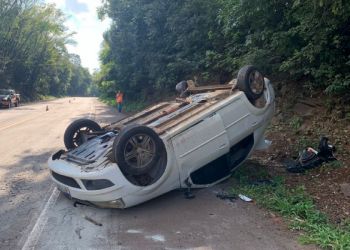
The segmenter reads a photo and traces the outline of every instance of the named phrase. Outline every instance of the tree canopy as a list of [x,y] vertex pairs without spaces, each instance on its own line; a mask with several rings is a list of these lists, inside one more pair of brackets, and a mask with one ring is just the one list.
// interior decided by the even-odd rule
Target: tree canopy
[[0,88],[13,88],[19,91],[25,99],[33,99],[40,95],[87,95],[91,84],[91,77],[89,71],[81,66],[79,55],[69,54],[66,48],[67,44],[72,42],[70,34],[64,25],[65,18],[62,12],[53,5],[44,4],[34,0],[0,0]]
[[327,93],[345,95],[350,88],[350,1],[336,0],[313,0],[309,1],[297,0],[185,0],[178,1],[163,0],[104,0],[104,5],[99,11],[101,18],[108,16],[112,21],[109,31],[105,33],[100,59],[102,66],[95,79],[104,95],[112,95],[115,90],[120,89],[127,93],[129,97],[136,99],[155,93],[160,94],[174,88],[175,83],[183,79],[196,77],[202,81],[226,81],[244,64],[255,64],[269,75],[280,75],[287,79],[293,79],[305,86],[323,90]]

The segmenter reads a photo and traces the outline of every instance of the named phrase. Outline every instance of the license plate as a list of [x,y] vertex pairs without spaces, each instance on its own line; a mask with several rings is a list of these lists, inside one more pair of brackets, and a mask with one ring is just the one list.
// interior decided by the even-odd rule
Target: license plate
[[58,191],[59,189],[66,197],[70,199],[72,198],[70,194],[69,188],[66,187],[62,185],[57,184]]

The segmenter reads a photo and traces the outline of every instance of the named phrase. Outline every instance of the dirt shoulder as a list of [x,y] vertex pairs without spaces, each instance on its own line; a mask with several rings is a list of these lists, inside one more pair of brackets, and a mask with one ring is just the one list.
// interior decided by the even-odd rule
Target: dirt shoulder
[[[343,105],[337,105],[336,100],[327,98],[323,94],[316,97],[303,97],[302,93],[295,95],[290,95],[290,93],[298,93],[298,90],[293,90],[287,91],[288,88],[277,88],[277,93],[276,114],[272,121],[271,125],[266,134],[266,137],[273,142],[268,151],[255,154],[253,157],[259,160],[271,176],[281,176],[285,178],[287,186],[293,188],[301,185],[305,186],[307,192],[313,199],[318,209],[327,214],[333,223],[340,224],[350,218],[350,157],[348,153],[350,149],[349,139],[350,135],[350,109]],[[340,161],[326,164],[301,174],[290,173],[285,170],[285,161],[289,159],[294,159],[298,156],[298,152],[307,146],[311,146],[317,149],[318,143],[321,136],[327,136],[332,144],[337,148],[336,158]]]

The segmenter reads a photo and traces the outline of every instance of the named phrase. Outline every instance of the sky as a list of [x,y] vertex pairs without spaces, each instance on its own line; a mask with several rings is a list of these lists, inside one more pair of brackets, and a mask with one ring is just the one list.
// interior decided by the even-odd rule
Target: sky
[[65,13],[67,17],[66,25],[70,32],[77,32],[72,38],[76,41],[76,45],[68,45],[67,48],[70,53],[78,54],[81,58],[82,66],[88,68],[91,73],[99,67],[98,55],[100,50],[101,43],[103,40],[103,32],[107,30],[110,24],[110,20],[105,20],[102,22],[98,19],[96,10],[101,4],[101,0],[44,0],[48,3],[53,3]]

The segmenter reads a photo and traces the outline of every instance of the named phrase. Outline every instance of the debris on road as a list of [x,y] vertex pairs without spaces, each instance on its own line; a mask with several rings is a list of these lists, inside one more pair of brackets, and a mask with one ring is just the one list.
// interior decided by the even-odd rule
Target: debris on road
[[145,236],[146,239],[150,239],[154,241],[155,242],[165,242],[165,238],[164,236],[159,234],[160,235],[157,235]]
[[250,198],[242,194],[239,194],[238,197],[242,200],[246,202],[251,202],[254,201]]
[[90,222],[97,226],[103,226],[103,224],[98,222],[91,218],[85,215],[84,218],[85,219]]
[[235,201],[237,199],[237,195],[233,194],[230,194],[226,192],[220,192],[216,194],[216,197],[223,200],[229,200],[231,202]]

